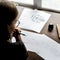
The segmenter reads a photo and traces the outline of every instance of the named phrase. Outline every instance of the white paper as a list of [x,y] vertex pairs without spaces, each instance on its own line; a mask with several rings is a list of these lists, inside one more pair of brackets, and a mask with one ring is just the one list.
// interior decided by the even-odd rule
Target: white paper
[[28,8],[24,8],[24,9],[19,19],[19,20],[21,23],[20,22],[20,27],[27,29],[33,30],[37,32],[40,32],[44,26],[47,21],[48,21],[50,16],[51,16],[51,14],[47,14],[49,13],[42,11],[34,9],[36,10],[33,10]]
[[60,44],[59,44],[55,41],[44,34],[40,35],[42,34],[31,33],[33,32],[22,31],[22,33],[26,34],[26,36],[21,35],[22,39],[22,40],[24,43],[28,51],[29,50],[35,52],[46,60],[60,60]]

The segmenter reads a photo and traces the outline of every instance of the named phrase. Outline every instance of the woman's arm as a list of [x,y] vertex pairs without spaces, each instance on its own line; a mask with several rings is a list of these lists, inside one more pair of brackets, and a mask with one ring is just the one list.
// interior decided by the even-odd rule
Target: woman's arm
[[20,31],[17,29],[15,29],[13,36],[15,37],[16,41],[16,43],[14,44],[16,44],[18,48],[22,48],[20,50],[22,54],[21,55],[25,57],[23,58],[23,57],[21,58],[25,59],[28,57],[28,53],[26,48],[22,40],[20,35]]

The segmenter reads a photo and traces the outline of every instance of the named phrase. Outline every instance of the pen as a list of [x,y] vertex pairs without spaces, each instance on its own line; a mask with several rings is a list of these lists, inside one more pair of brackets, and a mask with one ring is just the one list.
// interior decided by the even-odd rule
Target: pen
[[20,32],[21,35],[26,36],[26,34]]

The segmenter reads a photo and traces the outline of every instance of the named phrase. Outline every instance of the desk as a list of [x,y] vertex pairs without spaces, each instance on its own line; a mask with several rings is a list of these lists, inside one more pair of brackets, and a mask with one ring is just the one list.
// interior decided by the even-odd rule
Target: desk
[[[57,29],[56,28],[56,24],[60,24],[60,14],[58,13],[48,12],[52,14],[50,18],[47,23],[46,23],[44,27],[40,33],[42,34],[43,32],[45,34],[56,41],[56,42],[60,43],[60,40],[58,38]],[[54,24],[54,28],[52,32],[48,32],[48,27],[49,23],[53,23]]]
[[[60,43],[60,39],[59,41],[56,28],[56,24],[60,24],[60,14],[58,13],[51,12],[45,11],[51,14],[51,16],[48,21],[45,25],[40,33],[41,34],[45,34],[56,41],[56,42]],[[34,53],[32,52],[28,52],[29,54],[29,58],[32,57],[32,59],[30,60],[43,60],[43,59]],[[54,24],[54,28],[52,32],[48,32],[48,27],[49,23],[53,23]],[[17,7],[20,14],[21,14],[22,10],[23,12],[23,7],[18,7],[20,6]],[[31,32],[33,32],[32,30]]]

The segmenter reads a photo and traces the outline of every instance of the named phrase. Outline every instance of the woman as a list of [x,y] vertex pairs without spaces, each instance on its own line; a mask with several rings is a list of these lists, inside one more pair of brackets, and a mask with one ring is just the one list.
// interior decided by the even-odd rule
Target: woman
[[[14,48],[14,49],[16,48],[16,49],[20,49],[18,51],[15,50],[15,51],[11,50],[10,51],[9,50],[7,52],[5,50],[3,51],[4,54],[0,56],[3,56],[3,57],[6,56],[5,59],[8,59],[9,58],[9,59],[12,59],[13,58],[14,60],[26,60],[28,55],[26,48],[25,48],[24,43],[22,41],[20,36],[20,33],[19,33],[20,32],[18,29],[15,29],[16,27],[15,25],[16,25],[16,22],[18,21],[18,11],[15,5],[12,2],[0,2],[0,48],[4,48],[5,49],[5,48],[10,48],[10,49]],[[16,42],[12,43],[11,40],[12,37],[15,37],[16,40]],[[7,58],[7,56],[10,56]],[[10,51],[12,51],[10,52]],[[2,60],[3,60],[3,59]]]

